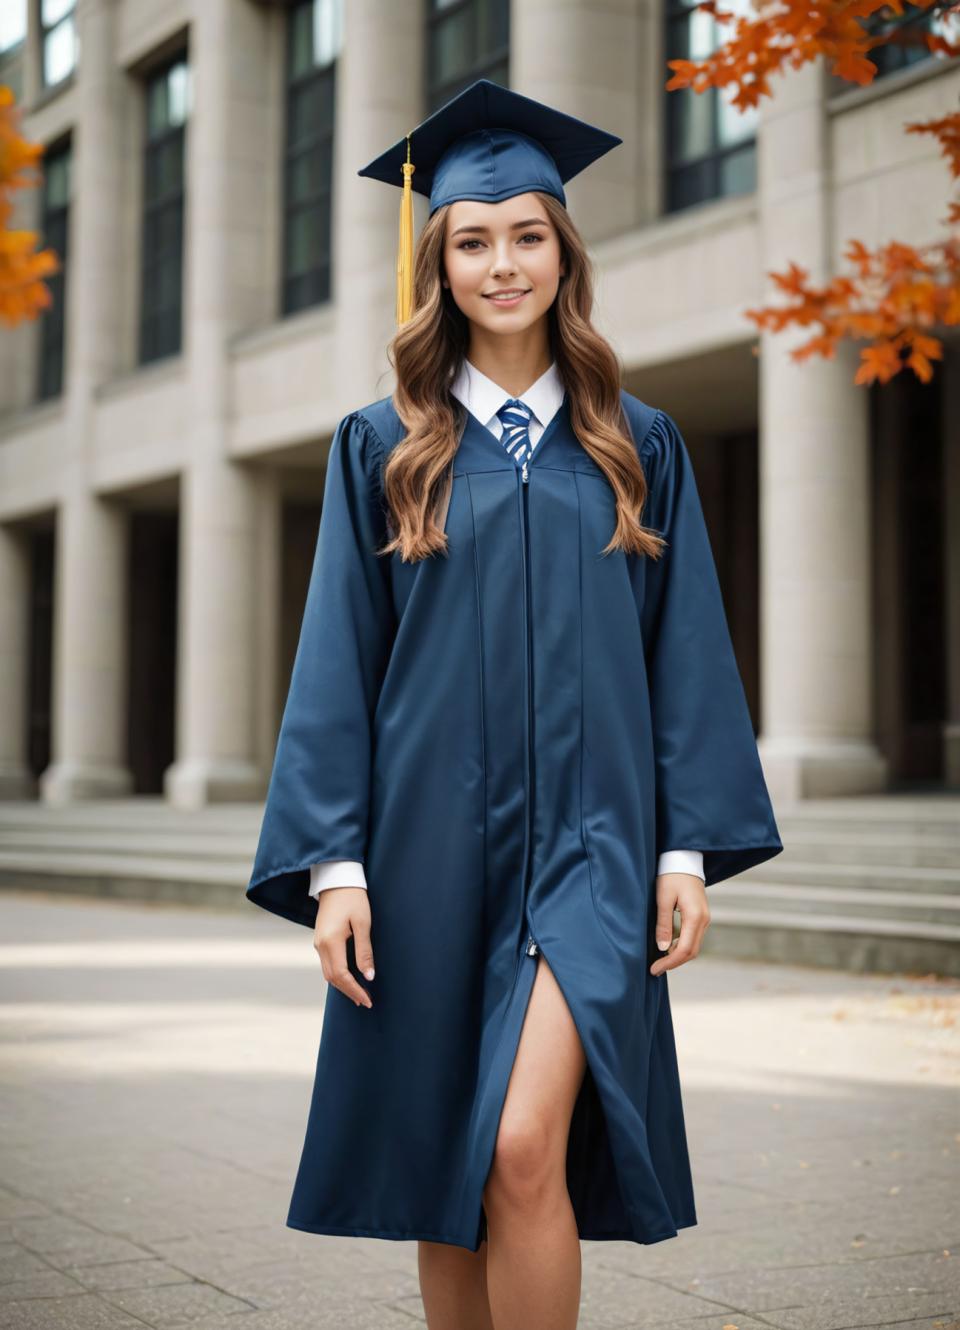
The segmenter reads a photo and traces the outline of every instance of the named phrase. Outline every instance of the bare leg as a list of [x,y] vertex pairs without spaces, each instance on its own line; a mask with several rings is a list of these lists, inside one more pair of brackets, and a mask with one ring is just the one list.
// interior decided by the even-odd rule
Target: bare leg
[[487,1241],[483,1240],[477,1253],[456,1245],[423,1241],[418,1242],[418,1258],[420,1286],[428,1330],[493,1330],[486,1284]]
[[492,1165],[483,1195],[488,1224],[488,1296],[495,1330],[573,1330],[577,1323],[581,1288],[581,1251],[573,1209],[566,1184],[566,1154],[571,1116],[587,1065],[580,1038],[556,978],[541,954],[501,1117]]

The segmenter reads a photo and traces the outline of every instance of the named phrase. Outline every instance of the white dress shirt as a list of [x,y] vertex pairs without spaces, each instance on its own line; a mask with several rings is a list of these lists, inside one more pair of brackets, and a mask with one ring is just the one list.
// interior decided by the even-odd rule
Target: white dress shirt
[[[503,431],[503,425],[496,413],[510,394],[464,358],[451,386],[451,392],[476,418],[480,423],[499,439]],[[555,361],[526,391],[517,396],[534,412],[528,430],[531,452],[562,402],[564,386]],[[316,898],[326,888],[353,886],[365,888],[367,884],[362,863],[350,860],[331,860],[311,866],[309,893]],[[704,877],[702,852],[695,850],[671,850],[658,855],[657,873],[682,872]]]

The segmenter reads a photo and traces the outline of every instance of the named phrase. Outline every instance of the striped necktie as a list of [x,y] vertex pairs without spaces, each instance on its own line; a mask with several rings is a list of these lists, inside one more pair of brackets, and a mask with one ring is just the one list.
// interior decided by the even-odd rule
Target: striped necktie
[[514,459],[518,467],[522,465],[533,448],[529,434],[529,427],[533,414],[532,409],[519,399],[508,398],[496,413],[503,426],[501,441],[505,449]]

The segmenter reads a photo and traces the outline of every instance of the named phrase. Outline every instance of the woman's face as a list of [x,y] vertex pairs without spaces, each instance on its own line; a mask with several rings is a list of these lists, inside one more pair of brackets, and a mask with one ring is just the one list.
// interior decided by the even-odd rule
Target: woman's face
[[554,301],[564,268],[558,234],[536,193],[524,193],[495,204],[461,199],[451,204],[447,215],[444,248],[445,285],[449,288],[458,307],[468,319],[493,333],[520,333],[543,317]]

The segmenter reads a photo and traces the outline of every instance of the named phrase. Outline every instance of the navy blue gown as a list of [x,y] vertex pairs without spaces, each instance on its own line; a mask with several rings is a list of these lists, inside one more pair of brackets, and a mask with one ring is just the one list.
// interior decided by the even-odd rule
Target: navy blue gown
[[669,541],[660,559],[602,551],[615,527],[614,491],[573,433],[567,396],[531,454],[527,480],[494,435],[468,414],[458,445],[446,525],[450,551],[414,564],[374,553],[387,537],[381,466],[405,432],[389,397],[344,417],[331,444],[316,554],[247,896],[265,909],[312,929],[318,905],[308,894],[310,864],[332,859],[362,860],[368,885],[376,976],[364,980],[348,943],[350,970],[374,999],[371,1010],[328,988],[305,1140],[286,1223],[310,1232],[451,1243],[476,1251],[487,1230],[482,1195],[527,1004],[541,956],[557,977],[582,1041],[588,1066],[571,1121],[566,1177],[581,1238],[657,1242],[697,1223],[666,974],[653,976],[656,856],[669,848],[703,850],[706,886],[767,860],[783,849],[762,772],[688,452],[673,418],[623,391],[622,400],[651,491],[641,519]]

